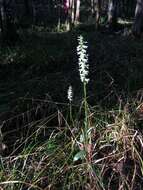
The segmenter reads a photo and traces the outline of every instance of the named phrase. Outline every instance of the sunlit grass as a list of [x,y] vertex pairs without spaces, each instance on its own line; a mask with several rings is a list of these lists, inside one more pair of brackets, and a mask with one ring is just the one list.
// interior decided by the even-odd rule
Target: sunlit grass
[[90,134],[92,148],[89,153],[89,146],[87,156],[90,157],[90,165],[87,165],[87,160],[80,156],[76,160],[75,157],[81,148],[82,151],[83,146],[80,142],[81,132],[84,125],[84,120],[78,121],[74,115],[74,120],[70,124],[70,120],[65,122],[65,117],[61,112],[61,120],[64,124],[64,126],[58,126],[51,132],[50,131],[48,137],[42,141],[41,137],[44,136],[44,126],[48,133],[48,123],[43,123],[43,127],[39,128],[31,134],[30,139],[26,138],[23,150],[17,154],[14,153],[7,157],[1,157],[0,169],[0,184],[3,189],[20,189],[24,188],[39,189],[49,188],[54,189],[62,188],[67,189],[89,188],[106,189],[110,187],[110,189],[118,188],[122,186],[125,189],[133,189],[139,179],[140,182],[143,172],[143,162],[141,153],[143,146],[143,141],[141,133],[136,130],[136,117],[134,117],[134,110],[130,114],[124,107],[120,107],[118,110],[104,111],[97,107],[95,108],[90,108],[91,110],[88,115],[88,119],[90,124],[91,133]]

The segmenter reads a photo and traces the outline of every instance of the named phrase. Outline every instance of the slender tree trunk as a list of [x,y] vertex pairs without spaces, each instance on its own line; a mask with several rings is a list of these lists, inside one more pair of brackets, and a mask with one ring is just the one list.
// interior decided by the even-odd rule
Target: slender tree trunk
[[89,17],[89,21],[95,24],[96,24],[96,28],[98,28],[101,14],[101,6],[102,0],[90,0],[90,4],[91,16]]
[[69,27],[71,30],[73,26],[79,22],[80,12],[80,0],[67,0],[67,9],[68,15],[67,13],[68,17],[67,15],[69,23]]
[[66,18],[65,19],[66,29],[67,31],[70,30],[70,0],[64,0],[63,4],[64,2],[64,13]]
[[95,15],[96,19],[95,17],[96,21],[96,28],[100,27],[99,26],[100,19],[101,13],[101,2],[102,4],[101,0],[96,0],[94,1],[95,9]]
[[143,26],[143,0],[137,0],[135,12],[135,17],[133,25],[133,34],[137,36],[140,36],[141,35],[141,31]]
[[75,1],[76,4],[75,5],[75,13],[74,24],[78,24],[79,23],[80,15],[80,0]]
[[1,25],[1,29],[2,39],[3,43],[5,43],[9,45],[11,45],[15,44],[15,43],[18,38],[18,34],[17,34],[15,25],[13,21],[13,17],[10,11],[13,11],[11,10],[8,11],[8,3],[7,5],[5,0],[0,0],[0,9]]
[[6,38],[7,30],[8,30],[7,25],[7,17],[4,3],[4,0],[0,0],[0,16],[1,20],[0,18],[1,22],[1,29],[2,39],[4,40]]
[[98,1],[96,0],[90,0],[91,12],[92,16],[96,15],[95,14],[95,1]]
[[71,12],[70,10],[71,16],[70,14],[71,18],[71,25],[74,25],[74,21],[75,13],[75,1],[73,0],[69,1],[71,2],[70,7]]
[[117,14],[118,4],[118,0],[109,0],[108,9],[108,20],[109,26],[113,29],[115,29],[117,24]]

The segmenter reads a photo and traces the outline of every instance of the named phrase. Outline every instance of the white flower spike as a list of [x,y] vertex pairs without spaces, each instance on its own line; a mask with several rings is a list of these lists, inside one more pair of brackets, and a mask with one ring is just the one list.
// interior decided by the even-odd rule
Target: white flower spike
[[83,36],[80,35],[78,38],[78,43],[77,50],[78,58],[79,70],[81,82],[86,83],[90,82],[89,81],[88,75],[89,73],[88,57],[88,55],[87,50],[88,46],[86,41],[84,41]]
[[72,102],[73,98],[73,93],[72,86],[69,86],[68,91],[68,96],[67,97],[70,103]]

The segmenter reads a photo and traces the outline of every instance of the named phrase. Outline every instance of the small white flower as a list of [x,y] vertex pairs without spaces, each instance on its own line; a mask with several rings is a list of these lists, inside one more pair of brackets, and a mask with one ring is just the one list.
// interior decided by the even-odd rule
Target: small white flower
[[72,86],[69,86],[68,90],[68,94],[67,99],[68,97],[69,102],[72,102],[73,98],[73,93]]
[[77,51],[78,58],[79,70],[81,82],[83,82],[88,83],[89,81],[88,75],[89,73],[88,57],[88,55],[87,50],[88,46],[86,41],[84,41],[83,36],[80,35],[78,38],[78,42]]

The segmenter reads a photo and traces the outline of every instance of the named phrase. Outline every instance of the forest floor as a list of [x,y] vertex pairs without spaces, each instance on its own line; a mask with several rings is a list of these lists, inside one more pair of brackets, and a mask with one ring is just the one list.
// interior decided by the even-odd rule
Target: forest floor
[[[83,92],[78,69],[78,59],[76,50],[77,44],[77,38],[81,33],[88,44],[89,66],[89,78],[90,80],[87,87],[88,102],[90,106],[98,106],[106,110],[118,109],[119,104],[126,104],[132,102],[137,102],[141,104],[143,100],[143,39],[136,39],[130,35],[123,35],[123,33],[110,33],[102,31],[95,31],[92,26],[82,26],[71,32],[64,32],[58,33],[56,32],[36,31],[29,30],[25,32],[20,32],[20,40],[15,47],[2,47],[0,51],[0,119],[2,126],[2,132],[6,133],[4,141],[9,147],[13,148],[14,141],[18,139],[17,135],[13,134],[13,137],[6,132],[16,126],[24,126],[47,116],[53,113],[58,108],[60,110],[68,105],[67,92],[69,86],[72,85],[73,91],[73,105],[80,107],[83,97]],[[139,125],[142,129],[142,124]],[[114,184],[112,189],[115,189]],[[56,125],[55,123],[51,125]]]
[[89,49],[88,47],[90,74],[90,81],[88,87],[89,102],[93,105],[97,104],[101,104],[105,107],[115,103],[120,98],[126,101],[130,97],[138,93],[138,91],[142,90],[143,68],[142,62],[143,58],[143,39],[136,39],[131,36],[125,36],[116,34],[112,34],[104,32],[94,32],[93,28],[88,26],[89,27],[82,27],[72,32],[55,33],[43,32],[31,32],[21,35],[21,42],[16,45],[15,47],[1,48],[0,55],[0,89],[1,93],[0,98],[0,113],[19,109],[14,107],[19,98],[28,98],[44,98],[47,94],[53,101],[60,102],[67,102],[67,90],[69,85],[73,85],[74,97],[73,101],[76,103],[80,101],[82,93],[78,69],[78,62],[76,50],[77,42],[77,37],[81,34],[83,35],[88,43]]

